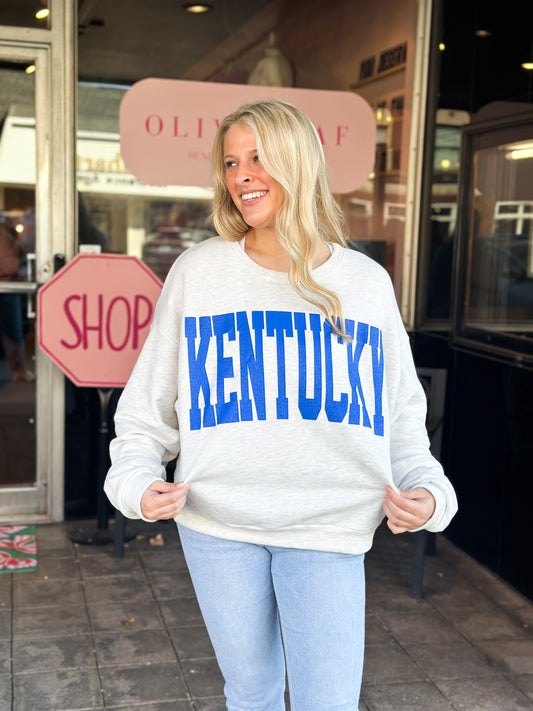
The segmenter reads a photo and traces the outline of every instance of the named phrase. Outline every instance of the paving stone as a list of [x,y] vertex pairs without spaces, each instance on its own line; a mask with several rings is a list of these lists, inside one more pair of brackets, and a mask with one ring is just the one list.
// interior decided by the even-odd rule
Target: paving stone
[[[169,702],[152,703],[136,705],[132,707],[118,706],[106,706],[106,710],[113,709],[124,711],[127,709],[127,711],[194,711],[193,703],[186,700],[174,700]],[[226,707],[224,706],[222,711],[226,711]]]
[[141,660],[145,663],[172,662],[176,660],[176,656],[167,634],[164,630],[135,630],[130,628],[119,634],[109,634],[101,633],[95,634],[94,639],[97,658],[99,666],[112,665],[132,665]]
[[394,613],[398,614],[411,613],[417,613],[423,609],[430,610],[432,609],[427,601],[423,599],[415,599],[410,596],[410,590],[408,584],[403,588],[398,588],[393,591],[390,590],[386,593],[383,587],[377,583],[367,586],[367,612],[380,614],[383,613]]
[[0,574],[0,609],[6,608],[11,606],[11,598],[12,578],[14,574],[4,572]]
[[[364,687],[362,692],[363,700],[370,711],[457,711],[433,685],[427,682],[419,682],[415,683],[385,684]],[[475,711],[469,707],[467,711]],[[502,706],[498,711],[504,711]]]
[[11,702],[12,698],[12,692],[11,675],[0,675],[0,711],[12,711],[12,706]]
[[524,693],[517,689],[506,679],[498,678],[489,679],[485,677],[480,679],[450,680],[438,680],[434,683],[450,701],[458,708],[467,711],[531,711],[533,704]]
[[365,624],[365,639],[366,645],[379,644],[387,644],[393,641],[392,634],[386,629],[378,615],[367,614]]
[[120,666],[116,667],[110,666],[100,668],[106,706],[121,705],[129,709],[133,708],[133,703],[148,702],[157,702],[187,699],[187,689],[177,663],[161,663],[126,667]]
[[447,643],[464,641],[462,637],[447,620],[437,613],[431,610],[420,610],[419,612],[400,615],[395,615],[388,613],[381,615],[383,622],[397,640],[402,644],[437,643]]
[[403,649],[396,642],[392,641],[388,644],[372,645],[366,645],[363,678],[365,684],[380,684],[397,682],[422,680],[426,677],[421,670]]
[[160,602],[160,608],[164,619],[168,627],[195,626],[204,623],[199,606],[195,598],[176,598],[171,600],[164,600]]
[[152,600],[153,596],[149,585],[145,579],[140,579],[135,576],[118,576],[110,575],[108,576],[96,577],[87,579],[84,583],[86,599],[89,605],[100,603],[105,600],[110,604],[120,602],[132,602],[144,600]]
[[516,618],[494,605],[491,610],[478,611],[474,610],[455,610],[453,614],[449,615],[449,619],[464,636],[473,641],[531,637],[531,631],[517,622]]
[[12,618],[12,611],[9,609],[0,609],[0,640],[6,639],[10,639],[11,636],[12,626],[11,622]]
[[464,580],[456,579],[446,588],[436,589],[430,584],[424,584],[423,594],[425,599],[430,602],[432,606],[443,610],[451,615],[458,611],[475,610],[479,612],[484,611],[488,613],[494,611],[495,605],[490,598],[473,585]]
[[180,573],[168,574],[160,573],[151,581],[155,597],[159,600],[179,597],[195,597],[195,592],[188,572],[184,571]]
[[102,695],[96,669],[77,670],[50,670],[39,673],[17,674],[13,677],[14,688],[13,711],[47,711],[65,709],[71,710],[78,709],[102,709]]
[[182,665],[187,682],[193,696],[198,697],[223,695],[224,680],[215,659],[202,659],[198,660],[184,661]]
[[177,550],[154,549],[139,552],[140,557],[147,572],[150,574],[161,572],[166,574],[186,571],[187,567],[183,553]]
[[13,610],[13,637],[28,636],[33,637],[64,636],[68,634],[89,634],[90,630],[86,609],[83,605],[63,605],[59,607],[40,608],[30,609],[26,608]]
[[503,607],[513,609],[523,607],[527,600],[523,595],[504,581],[494,575],[488,578],[486,583],[484,583],[481,589],[495,602]]
[[209,657],[214,657],[215,655],[213,648],[206,629],[204,625],[191,626],[176,628],[170,628],[169,632],[179,655],[180,659],[184,660]]
[[428,644],[418,645],[406,645],[405,650],[431,680],[440,679],[493,677],[498,673],[475,648],[466,643],[441,644],[433,645]]
[[13,596],[15,608],[20,607],[28,607],[32,608],[74,604],[84,604],[83,588],[80,580],[62,580],[32,581],[31,584],[19,579],[15,581]]
[[38,563],[37,570],[33,572],[25,572],[24,577],[31,581],[69,579],[73,580],[80,579],[80,572],[78,562],[70,555],[69,557],[51,556],[42,557],[38,555]]
[[116,558],[110,553],[87,555],[80,555],[79,560],[79,564],[83,579],[108,575],[129,575],[144,578],[144,573],[138,555],[135,553],[128,554],[121,558]]
[[8,641],[0,641],[0,675],[7,674],[11,674],[11,643],[8,639]]
[[224,696],[215,696],[217,697],[198,699],[195,701],[196,711],[226,711],[226,704]]
[[526,674],[524,675],[519,675],[511,678],[511,682],[522,691],[533,701],[533,674]]
[[27,671],[58,670],[95,667],[95,662],[92,645],[89,636],[74,635],[66,637],[38,638],[34,639],[17,638],[13,642],[13,669],[15,674]]
[[145,629],[159,629],[163,627],[163,621],[157,605],[153,600],[135,600],[121,603],[108,604],[102,603],[88,606],[88,611],[92,627],[95,632],[115,632]]
[[45,526],[37,526],[36,533],[36,539],[39,562],[44,558],[57,556],[62,557],[74,554],[74,544],[69,539],[66,530],[61,526]]
[[528,639],[504,640],[481,642],[479,645],[482,651],[488,655],[494,662],[502,666],[512,674],[533,674],[533,638]]

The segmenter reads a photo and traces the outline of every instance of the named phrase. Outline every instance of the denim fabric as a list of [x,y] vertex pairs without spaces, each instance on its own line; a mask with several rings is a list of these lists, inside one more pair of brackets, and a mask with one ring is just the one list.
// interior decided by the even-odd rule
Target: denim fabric
[[291,711],[357,711],[362,673],[364,649],[364,609],[365,605],[364,556],[257,545],[217,538],[196,532],[179,525],[180,538],[200,607],[224,678],[228,711],[284,711],[285,669],[288,677]]

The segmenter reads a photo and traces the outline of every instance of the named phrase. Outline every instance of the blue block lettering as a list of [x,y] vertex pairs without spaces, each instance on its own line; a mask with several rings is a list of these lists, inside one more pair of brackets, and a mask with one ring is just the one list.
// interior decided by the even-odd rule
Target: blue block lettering
[[366,427],[372,427],[366,406],[359,371],[359,364],[362,352],[368,340],[368,334],[369,328],[368,324],[358,322],[355,346],[353,341],[355,324],[353,320],[346,319],[345,325],[347,333],[351,336],[352,341],[346,344],[347,348],[348,368],[350,383],[352,390],[352,399],[350,404],[349,417],[349,423],[359,425],[360,421],[361,407],[363,415],[363,425]]
[[[332,355],[332,328],[328,320],[324,320],[323,328],[324,338],[325,372],[326,385],[325,410],[328,421],[333,422],[342,422],[346,414],[348,407],[348,393],[341,393],[339,401],[334,399],[334,381]],[[342,344],[343,342],[342,338],[337,337],[337,341]]]
[[232,312],[225,314],[212,316],[213,326],[213,331],[216,338],[217,368],[217,394],[216,411],[217,423],[239,422],[239,414],[237,400],[237,393],[234,391],[230,393],[229,400],[225,401],[225,379],[234,377],[233,361],[231,357],[224,356],[224,335],[227,334],[229,341],[235,341],[235,316]]
[[297,332],[298,352],[298,407],[303,419],[317,420],[321,408],[322,400],[322,365],[321,342],[321,320],[318,314],[309,314],[310,327],[313,335],[313,354],[314,394],[312,398],[306,397],[307,369],[307,353],[305,336],[306,328],[306,314],[295,312],[294,317],[294,325]]
[[[214,408],[210,401],[210,386],[206,371],[206,362],[211,336],[212,338],[211,317],[204,316],[199,318],[200,342],[196,353],[195,344],[197,333],[197,319],[193,317],[185,317],[185,334],[187,341],[191,400],[190,417],[190,430],[199,430],[202,426],[209,427],[216,425]],[[200,390],[202,393],[204,402],[203,423],[202,422],[202,414],[199,404]]]
[[249,421],[253,420],[252,403],[249,392],[249,382],[251,383],[258,420],[266,420],[265,376],[264,371],[263,347],[264,313],[260,311],[252,311],[252,324],[255,334],[255,353],[252,342],[248,320],[246,312],[237,312],[236,317],[237,328],[239,335],[240,375],[241,398],[239,402],[241,421]]
[[267,336],[271,337],[275,335],[276,339],[277,369],[278,383],[278,392],[276,400],[276,409],[277,419],[288,419],[288,400],[286,392],[285,349],[285,334],[289,337],[293,337],[292,316],[291,312],[275,311],[266,311]]
[[383,392],[384,367],[383,348],[383,338],[382,331],[376,327],[370,326],[370,337],[369,341],[372,353],[372,368],[374,387],[375,408],[374,421],[374,433],[379,436],[384,436],[384,424],[382,396]]

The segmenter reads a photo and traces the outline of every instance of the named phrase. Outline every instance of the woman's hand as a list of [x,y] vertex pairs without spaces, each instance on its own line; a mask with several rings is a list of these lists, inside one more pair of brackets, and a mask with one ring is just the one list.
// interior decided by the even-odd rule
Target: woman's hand
[[421,487],[410,490],[404,490],[397,493],[389,486],[387,486],[383,509],[388,519],[387,524],[390,530],[396,534],[414,530],[423,526],[433,515],[436,504],[433,495],[426,489]]
[[181,482],[179,483],[173,483],[159,480],[154,482],[147,488],[142,497],[140,506],[143,516],[148,519],[153,520],[172,519],[178,514],[186,503],[186,499],[190,484]]

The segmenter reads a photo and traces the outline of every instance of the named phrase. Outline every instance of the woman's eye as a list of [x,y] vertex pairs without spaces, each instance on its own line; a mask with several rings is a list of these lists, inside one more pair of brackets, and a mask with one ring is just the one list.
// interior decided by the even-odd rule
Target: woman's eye
[[258,155],[255,155],[253,159],[253,161],[257,163],[258,162],[260,162],[260,159]]
[[227,170],[228,169],[236,165],[235,161],[229,160],[225,162],[225,166]]

